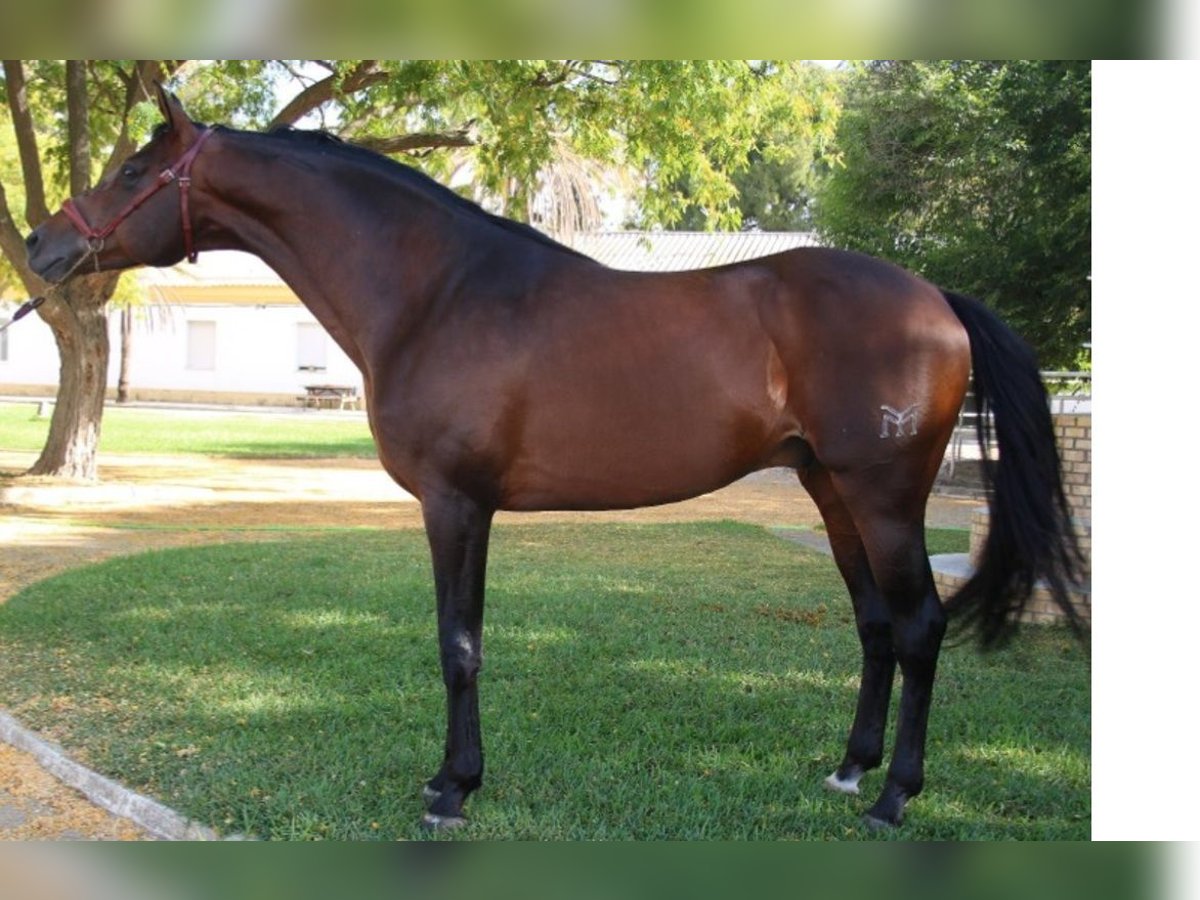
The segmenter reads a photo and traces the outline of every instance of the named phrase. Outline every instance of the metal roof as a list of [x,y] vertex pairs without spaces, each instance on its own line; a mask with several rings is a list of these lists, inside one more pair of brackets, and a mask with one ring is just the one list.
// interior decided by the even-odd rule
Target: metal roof
[[673,271],[711,267],[760,257],[799,247],[820,246],[817,237],[809,232],[748,232],[726,233],[702,232],[592,232],[575,234],[571,244],[575,249],[612,268],[641,271]]

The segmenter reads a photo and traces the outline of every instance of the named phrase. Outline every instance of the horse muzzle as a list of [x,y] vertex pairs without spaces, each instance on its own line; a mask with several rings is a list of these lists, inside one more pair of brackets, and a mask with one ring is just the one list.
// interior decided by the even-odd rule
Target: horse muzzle
[[85,260],[99,249],[67,223],[60,227],[56,227],[59,216],[55,216],[31,232],[25,239],[27,258],[30,268],[41,278],[51,283],[58,283],[64,281],[79,268]]

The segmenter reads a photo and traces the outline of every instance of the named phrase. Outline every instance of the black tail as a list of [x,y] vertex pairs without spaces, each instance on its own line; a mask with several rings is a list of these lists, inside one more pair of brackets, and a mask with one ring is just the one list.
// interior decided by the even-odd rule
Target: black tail
[[[1067,591],[1080,570],[1080,556],[1063,487],[1048,399],[1032,349],[979,301],[948,292],[943,293],[969,335],[974,375],[974,391],[979,404],[978,435],[984,454],[984,479],[988,490],[989,532],[974,575],[946,604],[947,611],[966,629],[974,628],[983,647],[998,645],[1010,637],[1037,582],[1044,584],[1076,633],[1082,632],[1082,620]],[[1000,458],[994,464],[987,457],[990,433],[989,410],[993,419]]]

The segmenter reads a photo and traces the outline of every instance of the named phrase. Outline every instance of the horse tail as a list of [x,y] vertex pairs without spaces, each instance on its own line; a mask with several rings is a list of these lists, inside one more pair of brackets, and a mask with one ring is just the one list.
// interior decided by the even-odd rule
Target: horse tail
[[[1081,571],[1081,559],[1063,486],[1057,446],[1046,392],[1033,350],[980,301],[943,291],[948,303],[968,333],[974,373],[974,389],[978,403],[977,434],[982,448],[984,481],[988,496],[989,531],[973,575],[946,604],[947,613],[966,631],[974,630],[984,648],[998,645],[1010,638],[1035,586],[1045,586],[1076,634],[1082,634],[1082,621],[1067,589]],[[990,412],[1000,456],[993,462],[987,455],[992,427]]]

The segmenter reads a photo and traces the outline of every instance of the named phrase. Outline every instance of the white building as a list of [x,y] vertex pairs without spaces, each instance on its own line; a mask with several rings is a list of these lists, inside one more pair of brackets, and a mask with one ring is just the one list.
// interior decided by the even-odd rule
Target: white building
[[[165,269],[143,269],[138,274],[152,302],[134,312],[129,379],[130,398],[137,400],[297,405],[313,386],[327,386],[362,395],[362,379],[357,369],[277,275],[256,257],[236,252],[202,252],[197,265],[181,264]],[[581,251],[615,268],[658,271],[704,267],[738,261],[816,243],[811,234],[747,233],[725,234],[612,232],[577,235],[572,243]],[[0,334],[0,395],[54,396],[58,379],[58,354],[50,329],[34,314]],[[110,342],[109,389],[115,394],[120,364],[120,314],[114,310],[109,315]],[[8,320],[16,305],[0,303],[0,320]]]
[[[138,272],[151,303],[134,311],[129,372],[131,399],[295,405],[311,385],[330,385],[361,392],[361,377],[357,369],[274,272],[254,256],[233,252],[202,253],[199,263]],[[0,393],[54,396],[58,378],[58,355],[50,328],[36,316],[29,316],[6,331],[7,342],[0,344]],[[115,393],[120,365],[120,314],[114,310],[109,313],[110,354],[108,384]]]

